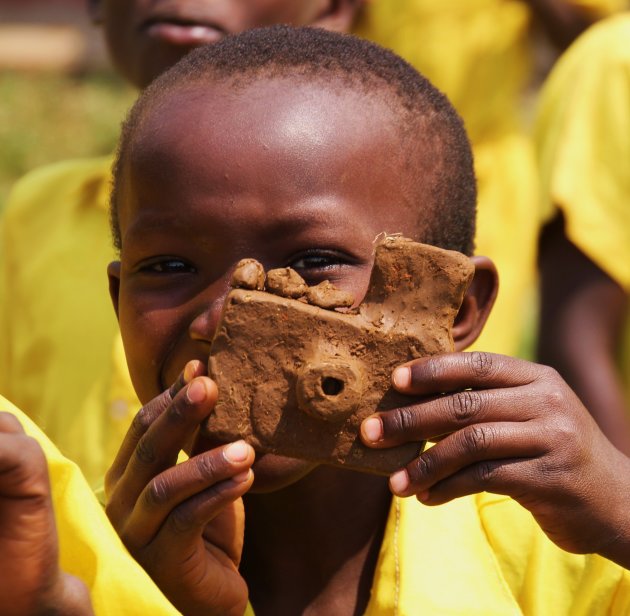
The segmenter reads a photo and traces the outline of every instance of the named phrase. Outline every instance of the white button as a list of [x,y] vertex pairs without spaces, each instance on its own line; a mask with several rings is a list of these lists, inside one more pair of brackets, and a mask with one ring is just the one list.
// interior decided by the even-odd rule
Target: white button
[[111,402],[110,407],[110,416],[115,420],[119,421],[127,418],[128,414],[129,406],[125,400],[121,399],[116,399]]

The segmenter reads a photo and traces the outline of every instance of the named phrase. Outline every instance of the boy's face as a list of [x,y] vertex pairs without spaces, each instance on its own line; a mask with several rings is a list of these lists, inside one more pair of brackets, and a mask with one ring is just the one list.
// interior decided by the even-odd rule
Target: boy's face
[[362,0],[90,0],[92,12],[103,24],[108,45],[112,59],[118,70],[134,85],[143,88],[193,48],[200,45],[215,43],[226,35],[242,32],[249,29],[277,24],[287,24],[296,26],[313,25],[339,31],[348,31]]
[[[145,404],[174,382],[188,360],[206,361],[233,268],[240,259],[253,256],[267,269],[292,266],[312,285],[329,278],[338,287],[353,293],[358,303],[366,292],[373,256],[373,241],[380,232],[401,233],[407,237],[422,238],[423,209],[430,216],[430,189],[414,189],[406,168],[422,179],[424,154],[413,160],[400,144],[398,121],[385,103],[341,85],[277,80],[259,80],[236,89],[226,82],[191,87],[166,96],[156,109],[149,111],[130,148],[118,192],[118,211],[122,242],[121,263],[110,266],[111,284],[133,382],[141,401]],[[282,474],[298,475],[308,469],[307,463],[285,460]],[[265,483],[258,470],[256,481]]]

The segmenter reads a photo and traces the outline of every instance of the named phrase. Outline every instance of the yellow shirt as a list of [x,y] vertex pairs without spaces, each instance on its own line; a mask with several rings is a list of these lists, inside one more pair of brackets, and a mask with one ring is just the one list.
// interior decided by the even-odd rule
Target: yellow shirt
[[78,464],[91,484],[97,485],[114,457],[133,416],[140,407],[128,377],[115,316],[108,293],[106,267],[115,256],[108,229],[109,158],[65,162],[47,167],[27,175],[16,185],[0,227],[0,390],[34,420],[49,436],[66,456]]
[[96,615],[126,616],[151,614],[175,616],[179,613],[162,594],[142,568],[131,557],[122,544],[76,465],[62,456],[56,448],[31,420],[0,395],[0,411],[10,412],[16,416],[27,433],[38,441],[44,451],[48,462],[52,496],[56,519],[61,569],[81,579],[88,587]]
[[560,550],[542,532],[529,512],[508,497],[484,493],[474,496],[461,498],[439,507],[425,507],[412,498],[404,500],[394,499],[378,561],[367,616],[387,614],[412,615],[477,616],[565,616],[626,615],[630,613],[630,572],[597,555],[574,555]]
[[[543,89],[536,128],[536,134],[541,180],[541,200],[546,218],[552,218],[556,207],[561,209],[566,221],[566,234],[573,243],[626,291],[630,292],[630,15],[626,12],[595,25],[575,43],[560,60]],[[628,313],[622,372],[630,403],[630,312]]]

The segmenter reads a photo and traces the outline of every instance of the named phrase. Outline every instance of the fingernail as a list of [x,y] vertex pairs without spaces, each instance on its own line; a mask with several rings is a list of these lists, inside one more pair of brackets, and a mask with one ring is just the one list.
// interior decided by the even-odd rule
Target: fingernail
[[409,367],[404,366],[402,367],[397,367],[394,371],[392,376],[392,380],[394,385],[397,389],[404,389],[408,388],[411,382],[411,371]]
[[401,495],[405,493],[409,486],[409,477],[407,471],[404,469],[398,471],[391,476],[389,481],[392,492],[398,495]]
[[362,423],[361,429],[365,440],[372,443],[375,443],[382,440],[382,423],[380,418],[374,416],[367,419]]
[[429,500],[429,492],[430,491],[426,490],[416,495],[417,499],[421,502],[423,503]]
[[194,377],[197,365],[196,362],[188,362],[185,367],[184,372],[184,379],[185,383],[189,383]]
[[250,450],[250,446],[243,441],[238,441],[231,444],[225,448],[224,453],[225,457],[228,461],[233,463],[242,462],[246,460],[249,455]]
[[232,481],[235,483],[244,483],[249,480],[251,471],[252,470],[248,469],[247,470],[240,473],[232,477]]
[[194,403],[199,403],[205,400],[206,396],[206,388],[204,384],[201,380],[193,380],[187,388],[186,393],[187,398],[189,402]]

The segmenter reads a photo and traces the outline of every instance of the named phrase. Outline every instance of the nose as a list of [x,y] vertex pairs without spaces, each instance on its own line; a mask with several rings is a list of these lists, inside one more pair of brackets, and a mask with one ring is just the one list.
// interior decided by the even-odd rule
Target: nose
[[200,308],[196,315],[191,322],[188,329],[189,336],[192,340],[204,342],[210,345],[213,339],[221,314],[225,299],[230,289],[228,282],[229,278],[224,280],[215,282],[207,291],[201,299]]

